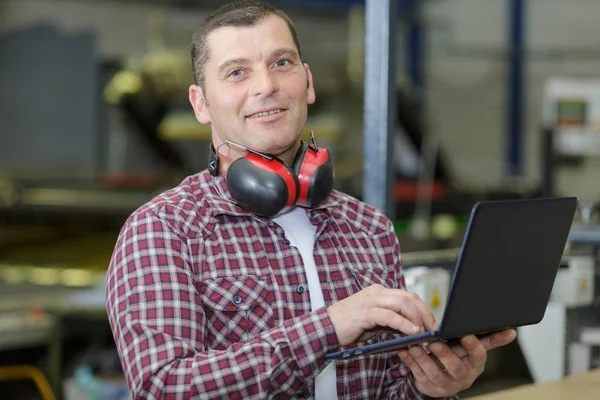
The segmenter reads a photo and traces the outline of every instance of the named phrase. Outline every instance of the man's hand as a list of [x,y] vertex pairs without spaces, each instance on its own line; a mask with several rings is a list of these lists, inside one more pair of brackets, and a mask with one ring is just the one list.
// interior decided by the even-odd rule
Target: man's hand
[[428,330],[436,330],[434,315],[426,304],[414,293],[399,289],[389,289],[379,285],[373,285],[341,301],[330,306],[327,310],[332,321],[341,347],[359,341],[363,341],[373,336],[377,330],[390,329],[408,334],[414,334]]
[[452,348],[442,342],[434,342],[429,345],[429,350],[438,360],[427,354],[420,345],[413,346],[408,350],[402,350],[397,353],[408,368],[412,371],[417,389],[423,394],[433,397],[441,397],[454,396],[459,392],[470,387],[477,377],[483,372],[487,358],[487,351],[511,343],[516,337],[516,332],[513,328],[495,333],[480,339],[473,335],[461,338],[461,346]]

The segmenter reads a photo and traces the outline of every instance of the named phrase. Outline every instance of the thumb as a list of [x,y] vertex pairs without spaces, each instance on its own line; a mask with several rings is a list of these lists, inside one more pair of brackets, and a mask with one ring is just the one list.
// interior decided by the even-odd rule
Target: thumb
[[481,339],[482,344],[483,344],[487,351],[491,350],[495,348],[500,347],[507,345],[517,338],[517,333],[515,329],[509,329],[502,331],[491,334]]

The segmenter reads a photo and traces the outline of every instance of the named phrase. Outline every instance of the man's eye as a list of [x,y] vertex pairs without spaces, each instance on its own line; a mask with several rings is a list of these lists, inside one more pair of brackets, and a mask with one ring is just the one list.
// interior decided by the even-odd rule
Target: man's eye
[[276,62],[276,65],[279,67],[284,67],[289,65],[290,64],[290,60],[286,59],[281,59]]
[[235,77],[240,77],[242,75],[243,71],[240,69],[239,69],[232,71],[230,74],[230,76]]

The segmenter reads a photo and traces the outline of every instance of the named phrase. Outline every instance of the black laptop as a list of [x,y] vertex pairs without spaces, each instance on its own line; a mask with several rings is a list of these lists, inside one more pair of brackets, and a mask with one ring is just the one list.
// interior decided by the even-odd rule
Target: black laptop
[[358,347],[325,355],[327,360],[344,359],[366,354],[393,351],[414,344],[439,340],[448,341],[472,334],[480,335],[505,329],[539,323],[543,318],[562,257],[577,206],[577,198],[559,198],[535,199],[479,202],[473,207],[460,254],[454,272],[443,317],[438,331],[431,331]]

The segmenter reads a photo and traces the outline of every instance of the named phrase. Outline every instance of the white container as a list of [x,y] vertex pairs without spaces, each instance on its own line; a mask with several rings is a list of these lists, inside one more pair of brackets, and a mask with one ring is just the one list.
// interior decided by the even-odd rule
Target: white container
[[551,295],[551,301],[559,302],[569,307],[574,307],[591,305],[594,300],[594,260],[593,256],[581,255],[583,256],[573,256],[568,259],[568,266],[565,268],[560,268],[555,281]]
[[450,273],[446,269],[421,266],[419,267],[413,267],[405,269],[404,273],[407,290],[415,293],[427,304],[433,313],[437,323],[440,323],[446,306],[450,282]]

